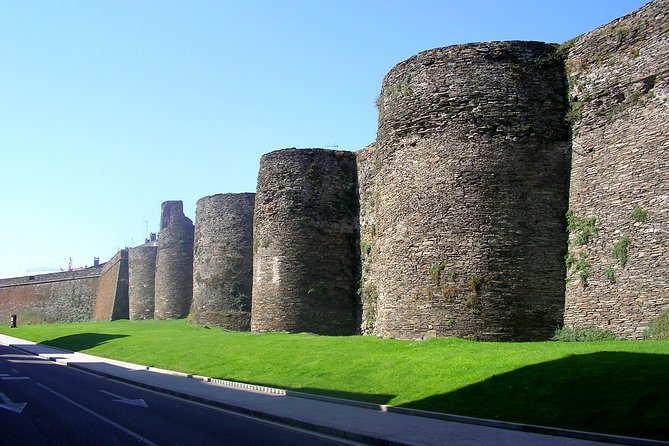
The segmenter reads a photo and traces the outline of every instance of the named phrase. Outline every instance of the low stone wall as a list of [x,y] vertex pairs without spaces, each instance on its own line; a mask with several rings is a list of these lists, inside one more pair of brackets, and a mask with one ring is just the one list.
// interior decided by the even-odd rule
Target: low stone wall
[[5,279],[0,279],[0,323],[9,323],[10,316],[16,314],[19,324],[74,322],[90,321],[93,314],[101,271],[103,267],[93,267],[88,269]]
[[201,198],[197,203],[195,230],[193,276],[193,301],[190,312],[189,319],[196,324],[222,327],[229,330],[250,331],[253,260],[253,221],[255,193],[241,193],[239,194],[221,194]]

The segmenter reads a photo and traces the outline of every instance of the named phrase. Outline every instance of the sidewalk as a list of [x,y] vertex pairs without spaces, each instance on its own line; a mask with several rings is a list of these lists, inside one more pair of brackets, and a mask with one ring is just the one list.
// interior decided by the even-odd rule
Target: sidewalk
[[656,445],[669,445],[667,442],[612,436],[469,418],[304,394],[300,393],[190,375],[61,350],[0,334],[0,344],[14,347],[28,353],[89,372],[157,391],[277,422],[361,442],[384,445],[446,445],[469,446],[492,445],[601,446],[605,444]]

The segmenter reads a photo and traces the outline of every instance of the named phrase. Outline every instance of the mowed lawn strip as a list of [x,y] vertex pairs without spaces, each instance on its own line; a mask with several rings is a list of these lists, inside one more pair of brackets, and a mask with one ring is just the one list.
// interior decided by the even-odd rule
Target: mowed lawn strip
[[403,341],[364,336],[338,337],[276,333],[258,334],[230,332],[215,328],[207,329],[180,321],[128,321],[20,326],[14,329],[0,327],[1,333],[58,347],[131,362],[206,376],[385,404],[479,417],[583,430],[669,440],[669,341],[642,341],[495,343],[446,338],[423,341]]

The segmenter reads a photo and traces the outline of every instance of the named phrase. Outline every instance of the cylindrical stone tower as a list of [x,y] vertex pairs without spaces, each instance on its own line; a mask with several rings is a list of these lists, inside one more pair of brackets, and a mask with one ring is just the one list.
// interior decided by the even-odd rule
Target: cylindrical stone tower
[[341,335],[354,334],[356,327],[356,283],[357,261],[356,249],[357,231],[356,165],[354,153],[319,149],[286,149],[265,154],[261,159],[257,188],[254,223],[254,278],[251,329],[256,332],[274,331],[307,332],[329,335]]
[[252,278],[253,270],[253,220],[255,193],[239,193],[237,194],[221,194],[201,198],[197,203],[195,230],[193,300],[189,317],[192,322],[202,325],[217,326],[232,330],[241,331],[250,331]]
[[566,91],[564,68],[554,45],[535,42],[495,42],[441,48],[423,52],[397,65],[386,75],[378,101],[379,117],[378,140],[358,154],[360,191],[362,332],[390,337],[417,339],[435,336],[454,336],[494,340],[547,339],[561,323],[564,306],[566,238],[564,220],[567,204],[570,134],[565,121]]
[[156,262],[155,297],[155,319],[173,319],[184,318],[188,315],[192,299],[193,283],[193,257],[194,227],[192,221],[183,215],[183,205],[181,201],[167,201],[162,204],[161,224],[158,242]]
[[150,241],[145,244],[137,247],[130,248],[128,257],[129,271],[129,316],[131,320],[154,319],[155,301],[155,283],[156,265],[157,245],[157,241]]

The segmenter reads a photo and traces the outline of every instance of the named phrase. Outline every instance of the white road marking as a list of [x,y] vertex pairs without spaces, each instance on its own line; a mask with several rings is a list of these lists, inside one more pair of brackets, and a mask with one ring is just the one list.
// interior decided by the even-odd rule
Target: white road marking
[[1,377],[0,379],[5,380],[29,380],[32,378],[25,376],[3,376],[5,377]]
[[159,445],[147,439],[136,433],[92,410],[72,400],[56,391],[38,383],[39,386],[51,392],[55,395],[86,412],[107,423],[121,431],[131,436],[148,445],[153,446],[157,446]]
[[0,400],[2,400],[3,404],[0,404],[0,408],[6,409],[16,413],[21,413],[27,404],[28,403],[15,403],[10,400],[4,393],[0,392]]
[[126,404],[133,405],[140,407],[148,408],[149,407],[143,399],[130,399],[119,396],[113,393],[109,392],[105,390],[99,390],[100,392],[108,395],[116,399],[112,400],[115,402],[118,402]]

